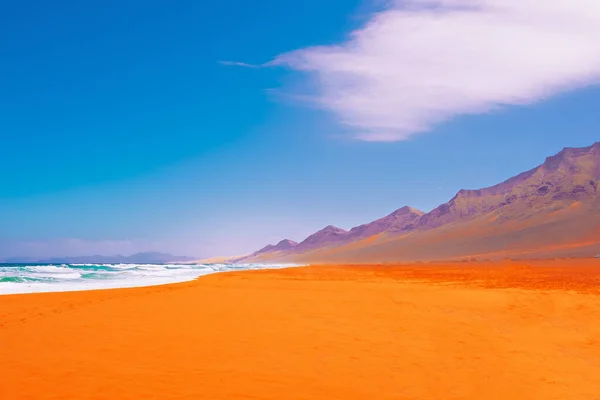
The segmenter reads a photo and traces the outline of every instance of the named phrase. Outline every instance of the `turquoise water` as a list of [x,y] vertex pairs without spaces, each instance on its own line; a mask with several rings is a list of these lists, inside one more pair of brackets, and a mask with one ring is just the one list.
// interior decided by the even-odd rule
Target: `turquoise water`
[[86,290],[146,286],[188,281],[207,274],[230,271],[287,267],[288,265],[234,264],[199,264],[193,265],[171,264],[0,264],[0,294],[8,294],[42,292],[54,292]]

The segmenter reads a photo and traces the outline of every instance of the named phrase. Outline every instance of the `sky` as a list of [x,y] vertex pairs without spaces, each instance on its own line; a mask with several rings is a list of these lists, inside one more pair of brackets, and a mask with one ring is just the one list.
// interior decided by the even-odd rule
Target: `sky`
[[15,257],[39,258],[96,254],[130,254],[144,250],[199,257],[245,254],[285,238],[299,241],[330,223],[346,229],[381,217],[407,204],[428,212],[461,190],[490,186],[538,165],[564,147],[584,147],[600,140],[600,4],[595,0],[360,0],[298,1],[279,0],[210,2],[134,0],[75,1],[25,1],[0,3],[0,259]]

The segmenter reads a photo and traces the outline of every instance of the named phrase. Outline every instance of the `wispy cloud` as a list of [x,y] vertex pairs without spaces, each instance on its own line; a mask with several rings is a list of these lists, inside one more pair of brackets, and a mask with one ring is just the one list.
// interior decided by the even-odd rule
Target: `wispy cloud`
[[359,139],[371,141],[399,141],[430,130],[438,124],[460,115],[484,113],[507,105],[520,106],[532,104],[556,94],[600,82],[600,0],[408,0],[389,2],[387,9],[372,16],[365,26],[351,33],[346,41],[337,45],[305,48],[280,55],[266,65],[287,67],[308,74],[308,86],[314,91],[312,100],[317,106],[330,111],[344,124],[353,128]]
[[231,66],[249,68],[261,68],[262,66],[263,65],[258,65],[241,62],[233,61],[219,61],[220,64],[227,66]]

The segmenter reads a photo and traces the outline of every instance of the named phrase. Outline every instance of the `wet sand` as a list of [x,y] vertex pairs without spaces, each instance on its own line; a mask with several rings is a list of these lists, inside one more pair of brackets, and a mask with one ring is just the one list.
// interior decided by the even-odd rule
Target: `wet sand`
[[0,399],[391,399],[511,399],[569,399],[600,400],[600,260],[560,260],[492,264],[472,263],[345,267],[339,266],[293,268],[284,270],[239,272],[205,276],[193,282],[145,288],[98,291],[0,296]]

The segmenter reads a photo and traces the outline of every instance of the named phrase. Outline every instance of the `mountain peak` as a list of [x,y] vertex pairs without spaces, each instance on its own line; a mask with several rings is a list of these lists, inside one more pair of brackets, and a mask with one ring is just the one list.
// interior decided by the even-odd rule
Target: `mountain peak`
[[453,200],[454,200],[471,197],[477,197],[482,195],[483,194],[482,190],[462,189],[460,189],[452,199]]
[[340,232],[338,233],[347,232],[343,229],[332,225],[328,225],[320,231],[318,232]]
[[285,240],[281,240],[274,248],[279,250],[283,250],[287,249],[292,248],[298,245],[298,243],[294,241],[287,239],[283,239]]
[[332,225],[329,225],[324,228],[307,237],[306,239],[296,246],[296,249],[302,250],[306,250],[315,247],[328,243],[337,242],[343,240],[347,235],[349,231],[336,227]]
[[415,227],[421,217],[426,213],[408,206],[404,206],[388,215],[384,217],[369,223],[355,227],[350,230],[350,236],[352,240],[370,237],[385,232],[393,233],[398,232],[409,231]]
[[296,246],[298,243],[288,239],[283,239],[275,245],[270,244],[261,249],[254,253],[254,255],[256,255],[280,251],[288,250]]
[[422,215],[425,213],[424,212],[409,206],[403,206],[392,213],[388,216],[394,216],[412,214]]

